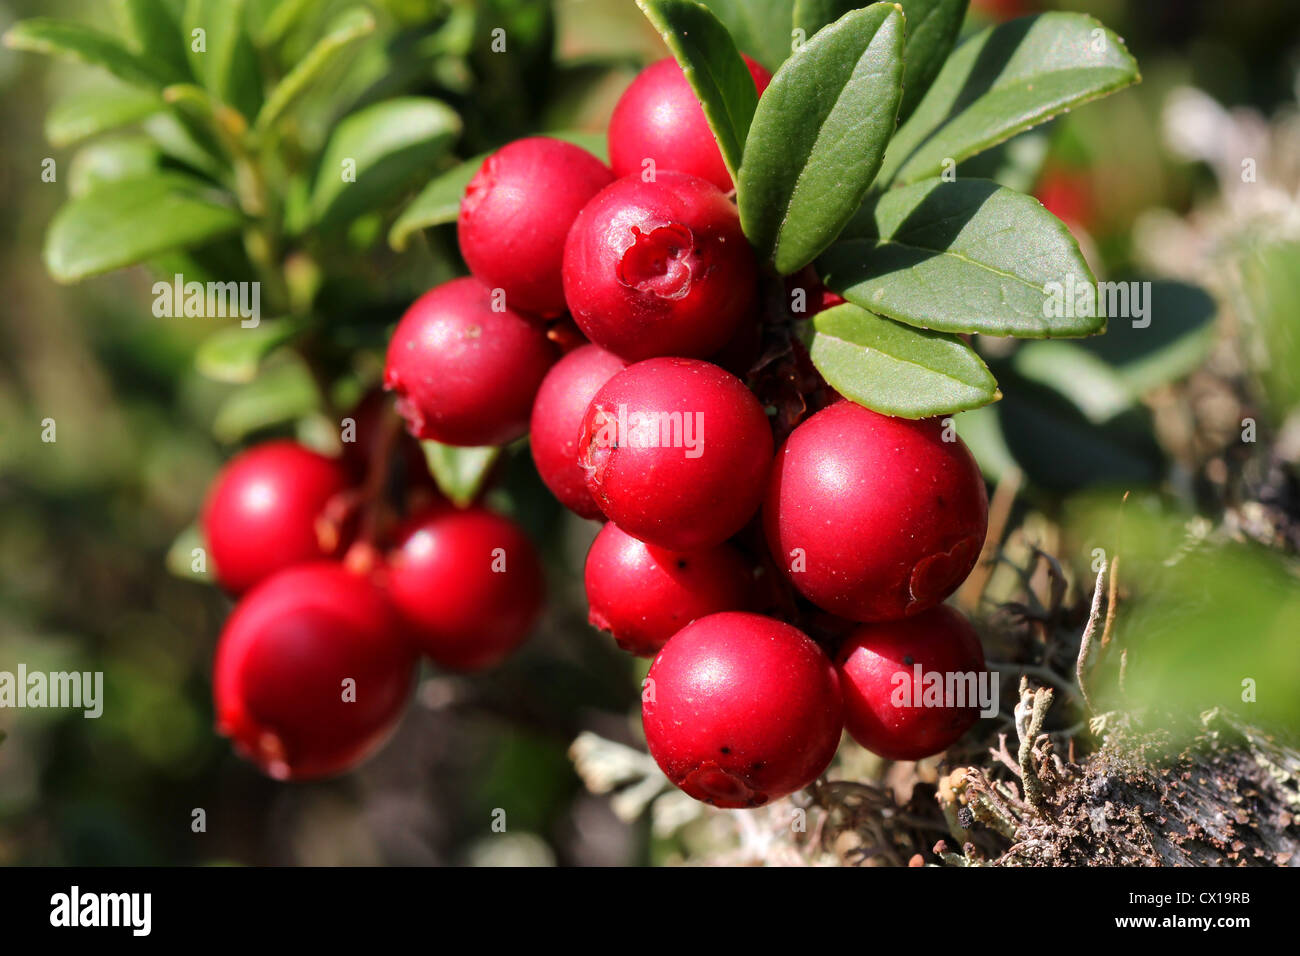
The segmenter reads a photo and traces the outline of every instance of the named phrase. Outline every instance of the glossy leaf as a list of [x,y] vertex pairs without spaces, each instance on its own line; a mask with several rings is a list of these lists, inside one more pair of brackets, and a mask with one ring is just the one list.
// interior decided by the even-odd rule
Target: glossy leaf
[[845,398],[884,414],[912,418],[930,417],[982,406],[999,399],[996,381],[974,349],[957,337],[918,329],[883,318],[849,303],[826,310],[814,316],[810,353],[813,363],[829,384]]
[[239,231],[244,220],[224,193],[186,175],[165,174],[126,180],[67,203],[55,215],[46,238],[44,257],[48,269],[58,281],[70,282],[144,261],[170,250],[199,245]]
[[1051,13],[1015,20],[987,29],[953,51],[910,118],[897,130],[880,174],[880,183],[910,183],[943,173],[946,164],[960,162],[1064,111],[1138,81],[1138,67],[1118,36],[1089,16],[1072,13]]
[[272,351],[291,339],[297,330],[295,324],[285,319],[260,321],[256,326],[246,327],[236,324],[221,330],[208,337],[200,346],[195,355],[195,366],[200,373],[213,380],[235,384],[242,384],[254,381],[262,362]]
[[738,182],[739,210],[744,231],[761,254],[772,257],[779,272],[792,274],[828,247],[852,217],[872,183],[894,128],[901,90],[904,17],[892,4],[878,3],[849,14],[821,31],[782,66],[759,102],[746,144]]
[[899,111],[899,123],[904,122],[912,113],[932,84],[949,56],[957,39],[968,5],[968,0],[899,0],[906,18],[907,32],[904,55],[905,64],[903,96]]
[[69,146],[104,132],[134,123],[163,109],[163,102],[156,93],[138,87],[114,85],[73,92],[59,100],[48,113],[45,124],[45,135],[52,145],[59,147]]
[[76,60],[105,69],[126,82],[136,85],[159,87],[170,79],[166,70],[158,68],[148,60],[130,51],[115,37],[92,27],[76,22],[45,18],[35,18],[18,22],[4,34],[4,43],[11,48]]
[[726,29],[709,10],[693,0],[638,0],[638,5],[660,33],[700,101],[706,118],[718,143],[725,165],[734,179],[740,165],[745,142],[758,100],[753,78]]
[[770,71],[775,71],[791,53],[794,0],[701,0],[727,28],[739,49],[761,63]]
[[222,442],[233,443],[258,430],[297,419],[314,411],[319,406],[319,393],[310,373],[301,363],[294,362],[267,367],[254,381],[235,390],[219,408],[212,427],[214,436]]
[[818,260],[819,269],[826,284],[846,298],[874,312],[919,327],[941,331],[1035,338],[1090,335],[1105,328],[1104,315],[1071,315],[1074,291],[1095,281],[1070,231],[1035,199],[983,180],[931,180],[877,195],[858,214],[839,242]]
[[321,225],[338,225],[377,208],[409,185],[418,172],[432,168],[452,146],[462,127],[457,113],[441,102],[430,98],[406,97],[383,101],[362,109],[343,119],[335,128],[323,154],[312,197],[313,216]]
[[501,448],[496,446],[476,447],[464,447],[447,445],[431,440],[423,440],[421,444],[429,471],[443,494],[459,507],[464,507],[476,498],[501,453]]

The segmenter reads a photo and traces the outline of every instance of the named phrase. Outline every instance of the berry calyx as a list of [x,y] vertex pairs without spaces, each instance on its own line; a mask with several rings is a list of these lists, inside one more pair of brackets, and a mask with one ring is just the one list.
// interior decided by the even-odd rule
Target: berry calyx
[[611,633],[620,648],[640,656],[653,656],[678,631],[692,621],[719,612],[749,610],[753,604],[754,583],[751,568],[740,551],[727,543],[695,552],[679,552],[648,545],[608,522],[596,537],[588,553],[583,574],[591,625]]
[[461,252],[473,275],[487,286],[504,290],[507,303],[512,309],[542,315],[557,315],[566,309],[560,270],[565,240],[575,217],[590,199],[616,178],[601,160],[576,145],[546,137],[531,137],[512,142],[488,157],[469,183],[461,203],[457,231]]
[[331,499],[349,486],[349,476],[343,464],[292,441],[276,440],[249,448],[228,462],[213,481],[200,518],[216,577],[223,589],[239,595],[277,571],[295,564],[328,558],[336,549],[318,533],[318,521]]
[[331,562],[299,565],[272,576],[244,597],[228,619],[219,640],[214,668],[214,696],[218,731],[231,739],[238,752],[277,780],[301,780],[333,775],[350,770],[376,750],[396,726],[412,687],[416,656],[402,636],[401,625],[384,595],[371,581]]
[[860,745],[889,760],[916,760],[946,750],[975,723],[979,715],[978,688],[985,663],[978,635],[962,615],[944,604],[914,617],[892,622],[863,625],[850,634],[836,658],[844,700],[846,729]]
[[398,534],[396,547],[388,554],[386,580],[389,596],[406,621],[415,646],[441,667],[457,671],[477,671],[497,665],[527,637],[540,611],[544,590],[543,574],[536,551],[524,532],[510,519],[478,506],[460,510],[442,506],[411,520]]
[[[657,171],[677,171],[705,179],[724,192],[730,191],[734,185],[699,100],[682,70],[675,60],[668,58],[645,67],[621,96],[612,114],[608,131],[609,153],[614,174],[619,177],[643,174],[649,160]],[[771,74],[754,60],[742,54],[760,96],[771,81]]]
[[530,449],[539,474],[545,484],[561,503],[584,518],[599,519],[602,514],[586,485],[585,476],[579,462],[579,440],[583,418],[592,399],[604,384],[627,365],[625,361],[598,346],[586,344],[565,355],[547,374],[538,390],[532,411],[530,429]]
[[838,746],[842,728],[842,705],[836,670],[814,641],[793,626],[759,614],[731,612],[706,616],[685,627],[666,643],[649,670],[642,701],[642,720],[650,752],[670,781],[694,798],[724,808],[758,807],[809,785],[827,768]]
[[557,354],[542,324],[519,315],[504,304],[502,295],[470,276],[445,283],[420,296],[402,317],[389,343],[384,378],[385,387],[397,394],[396,406],[414,437],[463,446],[502,445],[526,434],[533,397]]
[[798,425],[777,453],[764,504],[764,526],[771,551],[787,577],[804,596],[831,613],[857,621],[892,620],[919,613],[940,603],[968,576],[978,558],[987,528],[987,496],[979,469],[967,446],[937,420],[909,420],[881,415],[847,401],[839,401]]
[[603,513],[627,533],[651,544],[678,551],[693,551],[718,545],[744,527],[760,505],[774,442],[763,407],[739,379],[716,366],[696,359],[656,358],[633,364],[610,379],[597,393],[584,417],[579,443],[580,460],[590,492]]
[[723,348],[744,322],[755,322],[757,268],[753,254],[741,230],[736,208],[717,187],[697,177],[662,171],[652,183],[633,176],[618,180],[601,192],[578,214],[566,242],[563,264],[564,293],[575,321],[590,340],[630,361],[656,356],[706,357]]

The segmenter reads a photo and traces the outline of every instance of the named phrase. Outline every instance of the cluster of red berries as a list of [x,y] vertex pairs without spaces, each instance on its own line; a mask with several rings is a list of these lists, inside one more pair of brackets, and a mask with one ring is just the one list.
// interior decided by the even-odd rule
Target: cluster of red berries
[[[755,807],[806,786],[827,768],[845,727],[860,743],[889,758],[914,759],[946,748],[975,721],[974,706],[896,707],[891,700],[901,674],[982,670],[980,643],[966,620],[940,604],[971,572],[985,538],[987,505],[983,481],[968,448],[938,422],[893,419],[838,399],[795,426],[777,450],[769,411],[723,356],[758,337],[762,270],[741,230],[729,175],[695,95],[677,64],[667,59],[644,70],[617,104],[609,129],[611,167],[574,144],[542,137],[514,141],[488,158],[465,191],[458,222],[459,246],[472,274],[426,292],[403,316],[389,344],[384,380],[412,436],[454,445],[500,445],[527,434],[543,482],[572,512],[606,522],[591,547],[584,572],[591,621],[631,653],[653,658],[642,696],[643,723],[650,751],[673,783],[695,797],[722,807]],[[444,503],[414,520],[374,575],[358,578],[320,552],[310,525],[345,483],[338,465],[290,445],[252,451],[284,465],[232,462],[209,508],[208,531],[221,580],[237,591],[288,565],[246,596],[227,627],[218,660],[217,693],[221,725],[260,763],[315,775],[348,764],[391,724],[411,674],[405,632],[436,662],[466,669],[491,665],[518,642],[541,596],[536,558],[512,524],[477,507],[460,513]],[[339,675],[356,676],[359,703],[337,707]],[[508,555],[509,571],[493,579],[489,551]],[[760,95],[771,77],[746,58]],[[248,471],[268,485],[264,494],[246,490]],[[293,700],[285,690],[283,669],[295,668]],[[274,519],[263,503],[283,499]]]

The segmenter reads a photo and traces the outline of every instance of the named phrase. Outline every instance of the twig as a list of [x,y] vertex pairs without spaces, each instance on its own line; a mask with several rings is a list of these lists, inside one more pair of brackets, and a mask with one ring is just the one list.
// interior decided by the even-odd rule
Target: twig
[[1027,677],[1022,677],[1020,688],[1021,699],[1016,708],[1016,722],[1020,740],[1018,758],[1027,801],[1042,813],[1046,811],[1047,803],[1034,761],[1033,745],[1040,733],[1047,711],[1051,704],[1053,695],[1051,687],[1030,691]]
[[1075,667],[1076,681],[1089,710],[1095,712],[1097,709],[1090,695],[1087,683],[1087,663],[1092,641],[1100,616],[1101,602],[1104,588],[1107,564],[1103,558],[1096,581],[1088,620],[1082,635]]

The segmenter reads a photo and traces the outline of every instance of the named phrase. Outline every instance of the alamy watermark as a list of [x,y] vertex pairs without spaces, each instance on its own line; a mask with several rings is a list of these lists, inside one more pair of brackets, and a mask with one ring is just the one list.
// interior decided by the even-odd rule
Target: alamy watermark
[[926,707],[956,709],[979,707],[980,716],[987,718],[995,717],[999,711],[999,673],[995,671],[971,671],[957,672],[925,671],[920,663],[915,663],[911,671],[896,670],[891,677],[892,690],[890,697],[890,704],[897,708]]
[[260,282],[245,282],[185,281],[183,275],[178,273],[169,281],[158,281],[151,287],[154,298],[152,313],[159,318],[216,318],[239,317],[243,328],[256,328],[260,322]]
[[686,458],[699,458],[703,455],[704,431],[703,412],[629,412],[627,404],[620,404],[614,414],[603,408],[597,420],[598,426],[591,438],[597,447],[608,448],[622,447],[641,448],[683,448]]
[[82,709],[84,718],[97,719],[103,714],[103,672],[54,672],[28,671],[25,664],[19,664],[17,672],[0,671],[0,708],[63,708]]
[[1067,274],[1064,282],[1052,281],[1044,284],[1043,314],[1045,318],[1085,318],[1103,316],[1109,319],[1131,318],[1133,328],[1147,328],[1151,322],[1151,281],[1113,282],[1091,282],[1077,279],[1073,274]]

